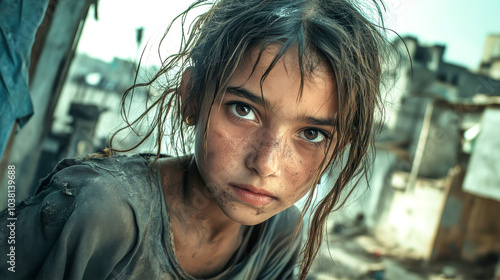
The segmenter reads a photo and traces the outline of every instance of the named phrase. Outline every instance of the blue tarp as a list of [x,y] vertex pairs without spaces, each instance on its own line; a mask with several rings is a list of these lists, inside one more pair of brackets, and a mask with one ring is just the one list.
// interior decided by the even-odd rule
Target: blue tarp
[[0,0],[0,157],[1,159],[15,120],[21,128],[29,119],[33,113],[33,108],[29,92],[28,80],[28,72],[32,46],[34,42],[36,32],[44,17],[48,4],[49,0]]

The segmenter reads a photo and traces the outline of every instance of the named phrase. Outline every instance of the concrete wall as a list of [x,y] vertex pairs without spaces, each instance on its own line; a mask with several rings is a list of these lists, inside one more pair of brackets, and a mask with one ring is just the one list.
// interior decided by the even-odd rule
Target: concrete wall
[[407,183],[409,173],[403,172],[395,172],[392,176],[392,184],[385,186],[384,207],[380,209],[381,215],[374,230],[375,235],[377,239],[399,252],[403,256],[418,259],[429,259],[432,251],[432,247],[434,243],[434,236],[440,222],[440,218],[439,214],[442,210],[446,198],[445,179],[418,179],[415,187],[413,191],[407,191],[403,188]]

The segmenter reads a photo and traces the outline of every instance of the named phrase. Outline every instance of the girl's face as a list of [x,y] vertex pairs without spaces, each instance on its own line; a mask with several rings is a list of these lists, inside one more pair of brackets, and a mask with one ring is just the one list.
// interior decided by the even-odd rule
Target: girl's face
[[[305,77],[302,97],[298,96],[300,84],[300,71],[296,51],[292,50],[288,51],[273,69],[264,81],[261,92],[261,77],[273,59],[279,47],[269,47],[263,54],[253,73],[252,69],[257,60],[258,50],[247,54],[232,77],[225,95],[217,99],[211,109],[210,117],[207,128],[206,156],[203,151],[204,142],[203,135],[205,127],[200,124],[197,128],[195,159],[200,173],[209,191],[223,212],[234,221],[247,225],[254,225],[262,222],[291,206],[306,194],[312,186],[315,174],[319,171],[322,160],[327,156],[326,145],[334,135],[334,121],[337,111],[337,101],[336,86],[333,74],[326,65],[321,64],[309,75]],[[206,123],[210,104],[201,108],[199,124]]]

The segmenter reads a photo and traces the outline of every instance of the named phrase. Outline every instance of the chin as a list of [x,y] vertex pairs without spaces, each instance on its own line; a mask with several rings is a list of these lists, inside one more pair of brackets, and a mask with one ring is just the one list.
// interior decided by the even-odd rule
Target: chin
[[250,226],[256,225],[266,221],[276,214],[273,210],[272,214],[266,207],[257,208],[241,203],[233,202],[228,205],[219,205],[221,209],[227,217],[236,222],[243,225]]

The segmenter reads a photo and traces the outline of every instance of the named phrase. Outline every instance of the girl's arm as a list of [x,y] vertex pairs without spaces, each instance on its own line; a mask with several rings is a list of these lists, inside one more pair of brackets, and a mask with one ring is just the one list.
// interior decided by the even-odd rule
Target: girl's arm
[[[133,248],[136,238],[136,223],[133,212],[127,203],[124,196],[116,184],[89,166],[79,165],[65,168],[45,179],[37,195],[17,204],[15,208],[15,243],[8,237],[12,235],[12,220],[8,220],[10,214],[7,209],[0,213],[0,275],[2,279],[104,279],[117,277],[125,264],[120,262]],[[15,272],[7,269],[11,266],[12,250],[14,254]]]

